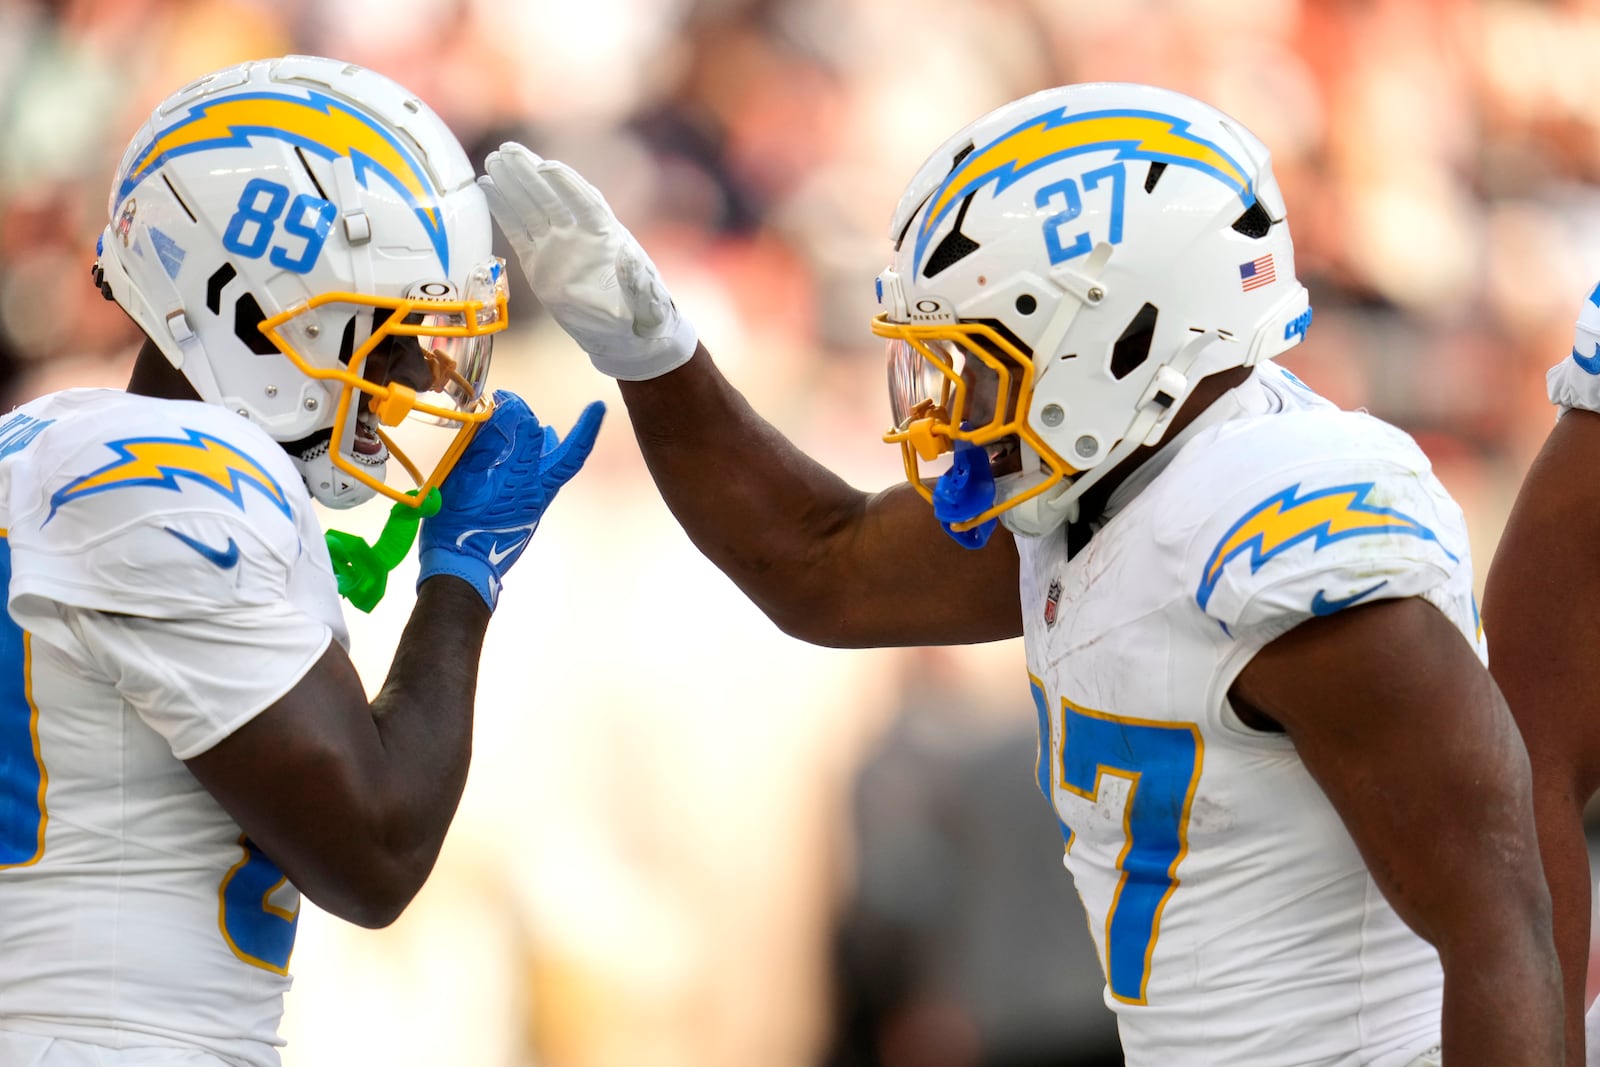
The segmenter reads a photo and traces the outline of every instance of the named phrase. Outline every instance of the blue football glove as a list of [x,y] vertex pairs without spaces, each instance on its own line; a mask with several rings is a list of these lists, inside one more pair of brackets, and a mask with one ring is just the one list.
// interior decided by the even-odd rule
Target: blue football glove
[[512,392],[496,391],[494,412],[478,431],[440,488],[443,506],[436,516],[422,520],[419,538],[420,570],[418,584],[437,573],[457,576],[472,585],[492,610],[496,605],[504,576],[528,545],[542,515],[559,490],[583,465],[593,446],[606,409],[602,401],[589,404],[564,440],[552,428],[542,426],[524,401]]

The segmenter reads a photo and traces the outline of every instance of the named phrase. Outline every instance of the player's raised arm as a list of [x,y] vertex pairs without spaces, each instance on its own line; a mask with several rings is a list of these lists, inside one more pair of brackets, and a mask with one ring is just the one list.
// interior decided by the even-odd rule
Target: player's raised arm
[[1241,715],[1266,716],[1286,729],[1304,763],[1338,811],[1384,896],[1411,928],[1437,948],[1445,974],[1442,1022],[1443,1062],[1456,1067],[1560,1064],[1563,1045],[1558,971],[1551,936],[1550,900],[1536,854],[1528,757],[1495,684],[1457,628],[1435,606],[1416,596],[1361,605],[1303,623],[1258,652],[1236,680],[1230,694]]
[[1016,595],[1017,559],[1011,537],[1002,531],[982,551],[967,551],[948,538],[923,500],[905,483],[874,496],[855,489],[789,442],[754,410],[717,368],[687,319],[677,310],[651,261],[595,189],[570,168],[510,143],[488,157],[481,182],[497,221],[518,253],[536,295],[602,371],[619,380],[639,444],[663,497],[696,545],[784,630],[815,643],[850,646],[975,642],[1012,636],[1022,631]]
[[1535,811],[1544,866],[1552,898],[1556,941],[1563,965],[1569,1065],[1600,1064],[1600,1016],[1591,1012],[1585,1060],[1584,999],[1591,939],[1592,885],[1582,812],[1600,785],[1600,701],[1594,681],[1594,651],[1600,641],[1600,568],[1595,565],[1595,546],[1600,535],[1600,483],[1592,474],[1600,449],[1600,381],[1595,353],[1600,346],[1600,289],[1598,285],[1581,304],[1572,351],[1547,373],[1548,393],[1562,413],[1526,476],[1498,546],[1486,581],[1484,615],[1493,650],[1491,665],[1525,739],[1533,769]]
[[208,751],[187,761],[189,768],[299,890],[326,910],[364,926],[381,926],[393,921],[419,890],[433,866],[463,789],[468,768],[479,651],[506,572],[522,554],[551,498],[584,463],[600,426],[604,406],[592,403],[565,439],[541,424],[519,397],[500,392],[494,415],[478,432],[442,486],[443,509],[421,525],[419,594],[382,689],[369,705],[358,676],[342,649],[333,642],[314,666],[276,703]]

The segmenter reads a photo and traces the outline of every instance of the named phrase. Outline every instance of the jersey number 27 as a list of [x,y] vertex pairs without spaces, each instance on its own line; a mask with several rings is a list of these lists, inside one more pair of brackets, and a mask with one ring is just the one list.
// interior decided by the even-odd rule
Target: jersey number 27
[[[1039,680],[1031,680],[1040,731],[1039,788],[1054,803],[1052,784],[1095,805],[1101,803],[1101,782],[1109,775],[1129,782],[1121,820],[1125,840],[1116,864],[1120,876],[1105,921],[1104,951],[1108,985],[1113,996],[1126,1003],[1143,1005],[1163,909],[1179,883],[1177,871],[1187,851],[1188,819],[1202,764],[1203,742],[1196,725],[1117,716],[1080,707],[1062,698],[1059,750],[1055,746],[1048,700]],[[1076,834],[1069,833],[1069,852]]]

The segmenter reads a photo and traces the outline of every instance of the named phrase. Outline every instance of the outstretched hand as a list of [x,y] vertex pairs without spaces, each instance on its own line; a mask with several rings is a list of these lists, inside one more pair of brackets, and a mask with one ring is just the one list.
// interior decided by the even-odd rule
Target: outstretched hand
[[485,162],[486,175],[478,179],[494,218],[515,251],[536,296],[602,372],[619,379],[637,381],[658,377],[688,361],[697,347],[696,329],[676,308],[655,267],[636,239],[617,219],[602,195],[567,164],[543,159],[514,141],[489,154]]
[[504,390],[495,393],[495,410],[476,434],[439,489],[444,503],[438,514],[421,522],[419,583],[437,574],[450,574],[472,584],[492,610],[496,604],[505,574],[525,550],[544,512],[560,488],[581,468],[591,451],[605,413],[604,402],[589,403],[565,438],[541,423],[520,397]]

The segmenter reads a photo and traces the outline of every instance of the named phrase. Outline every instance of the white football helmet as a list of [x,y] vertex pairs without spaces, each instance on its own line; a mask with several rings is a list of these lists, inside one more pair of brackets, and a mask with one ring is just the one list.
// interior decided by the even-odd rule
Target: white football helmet
[[[316,500],[348,508],[378,493],[419,503],[446,475],[491,407],[484,389],[494,333],[505,328],[507,294],[503,264],[491,255],[491,218],[465,153],[442,119],[405,89],[373,71],[323,58],[292,56],[237,65],[200,79],[161,104],[130,144],[117,171],[95,269],[96,284],[124,308],[201,396],[258,423],[294,457]],[[383,431],[409,416],[457,428],[432,473],[424,476]],[[420,489],[414,499],[384,483],[386,460],[393,453]]]
[[1192,387],[1205,376],[1277,354],[1301,341],[1310,319],[1307,293],[1297,280],[1284,206],[1264,144],[1227,115],[1182,94],[1149,86],[1103,83],[1053,88],[1001,107],[957,133],[924,164],[903,195],[893,220],[894,262],[880,277],[874,332],[889,339],[889,374],[894,426],[884,439],[902,446],[909,480],[931,501],[919,467],[963,441],[988,449],[996,471],[993,505],[949,528],[963,532],[997,517],[1016,533],[1040,535],[1075,517],[1080,494],[1139,446],[1158,443]]

